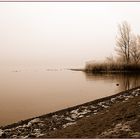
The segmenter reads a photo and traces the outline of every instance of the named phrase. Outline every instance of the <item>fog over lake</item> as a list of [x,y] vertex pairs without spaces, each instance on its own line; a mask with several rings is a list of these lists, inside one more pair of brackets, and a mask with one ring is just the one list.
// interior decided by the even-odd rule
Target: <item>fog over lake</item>
[[139,16],[140,10],[140,2],[1,2],[0,5],[0,114],[0,126],[26,119],[38,116],[62,109],[90,101],[107,96],[112,95],[124,90],[138,86],[140,82],[140,75],[106,74],[89,74],[79,71],[66,70],[69,68],[84,68],[87,61],[104,61],[109,55],[117,56],[115,49],[116,43],[117,27],[122,21],[127,20],[132,27],[134,32],[140,34],[140,20]]
[[135,33],[140,33],[140,27],[139,29],[140,21],[139,17],[140,9],[140,2],[12,2],[2,2],[0,5],[0,45],[0,66],[36,66],[59,67],[84,67],[86,61],[93,60],[99,61],[104,59],[112,54],[116,55],[114,50],[116,43],[117,27],[122,21],[127,20],[130,24],[132,28]]

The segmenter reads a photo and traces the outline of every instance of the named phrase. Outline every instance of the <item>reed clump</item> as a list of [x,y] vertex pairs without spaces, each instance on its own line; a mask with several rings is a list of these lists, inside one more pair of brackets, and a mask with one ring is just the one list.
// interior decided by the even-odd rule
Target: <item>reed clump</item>
[[110,73],[125,72],[129,72],[140,73],[140,64],[132,64],[134,63],[130,64],[116,63],[87,63],[85,67],[85,71],[87,72],[100,73],[104,72],[105,73]]

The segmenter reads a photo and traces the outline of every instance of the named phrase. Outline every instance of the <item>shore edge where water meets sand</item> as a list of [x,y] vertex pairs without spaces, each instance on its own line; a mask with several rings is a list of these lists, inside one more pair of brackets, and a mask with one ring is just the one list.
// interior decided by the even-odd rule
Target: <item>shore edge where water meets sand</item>
[[[73,130],[71,133],[66,132],[64,131],[68,131],[71,127],[77,127],[77,126],[79,122],[81,123],[83,119],[84,125],[85,126],[86,126],[84,118],[85,120],[90,119],[98,116],[99,114],[103,114],[103,112],[109,112],[109,110],[114,106],[118,106],[116,105],[122,104],[121,107],[126,106],[125,104],[129,102],[132,103],[134,102],[130,100],[139,100],[140,92],[140,87],[139,87],[124,91],[114,95],[99,99],[79,105],[51,113],[37,117],[22,121],[9,125],[1,127],[0,130],[0,138],[96,138],[100,137],[105,138],[112,137],[110,132],[108,132],[109,130],[104,131],[106,132],[101,132],[97,134],[97,132],[89,135],[89,134],[84,136],[84,133],[79,134],[75,135]],[[140,137],[140,133],[136,132],[135,137],[133,133],[132,137],[135,138]],[[98,120],[96,117],[96,123],[98,124],[100,121],[100,117]],[[121,124],[116,125],[118,126],[113,126],[119,128],[121,128]],[[128,111],[126,110],[130,108],[133,106],[129,106],[124,110]],[[101,130],[102,126],[98,126],[98,125],[94,124],[94,125],[100,127]],[[119,137],[119,135],[115,135],[114,137]],[[77,130],[80,130],[80,126],[79,126]],[[140,102],[137,102],[139,108],[139,104]],[[120,110],[120,107],[116,108]],[[122,124],[122,125],[126,126],[126,124]],[[113,122],[112,123],[112,125],[115,125]],[[119,121],[119,117],[118,115],[118,119]],[[108,128],[107,126],[106,129]]]

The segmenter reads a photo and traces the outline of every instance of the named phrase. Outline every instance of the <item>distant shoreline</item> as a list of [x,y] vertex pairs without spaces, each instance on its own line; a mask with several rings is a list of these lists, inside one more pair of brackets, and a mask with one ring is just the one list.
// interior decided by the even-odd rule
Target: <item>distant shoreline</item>
[[85,71],[85,69],[72,68],[73,69],[69,69],[67,70],[78,71]]
[[127,71],[126,70],[118,71],[117,70],[111,71],[113,70],[107,71],[98,71],[90,70],[82,69],[78,69],[74,68],[76,69],[69,69],[67,70],[76,71],[80,71],[88,73],[96,73],[94,74],[99,73],[105,74],[108,73],[112,74],[115,73],[113,74],[118,73],[118,74],[121,73],[119,74],[123,73],[121,74],[126,73],[130,73],[134,74],[132,73],[140,74],[140,71],[129,71],[131,70]]

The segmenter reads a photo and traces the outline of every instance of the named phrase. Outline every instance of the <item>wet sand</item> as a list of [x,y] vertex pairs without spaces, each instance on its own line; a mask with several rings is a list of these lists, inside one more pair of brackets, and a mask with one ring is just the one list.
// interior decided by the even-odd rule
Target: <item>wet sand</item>
[[[140,135],[138,127],[136,125],[140,120],[138,116],[140,116],[139,112],[140,108],[139,104],[140,102],[140,87],[138,87],[133,89],[125,91],[114,95],[99,99],[86,103],[51,113],[41,116],[22,121],[17,123],[5,126],[0,128],[0,137],[3,138],[101,138],[107,138],[116,137],[114,138],[126,137],[139,138]],[[133,131],[130,128],[131,124],[135,131]]]

